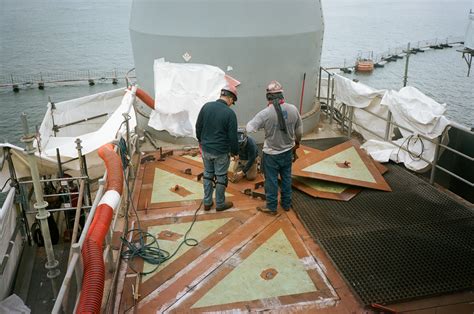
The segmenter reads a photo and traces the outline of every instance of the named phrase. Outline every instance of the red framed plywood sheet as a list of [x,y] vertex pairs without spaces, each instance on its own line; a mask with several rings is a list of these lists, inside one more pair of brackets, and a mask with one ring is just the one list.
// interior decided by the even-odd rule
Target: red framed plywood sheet
[[298,159],[293,166],[293,174],[297,176],[305,177],[370,188],[387,191],[391,191],[390,187],[383,178],[379,170],[370,157],[353,142],[349,141],[316,154],[308,154]]

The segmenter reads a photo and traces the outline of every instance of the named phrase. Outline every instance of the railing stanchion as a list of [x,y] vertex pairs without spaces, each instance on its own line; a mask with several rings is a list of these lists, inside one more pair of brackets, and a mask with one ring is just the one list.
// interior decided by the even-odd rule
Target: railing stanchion
[[348,138],[350,138],[352,133],[352,128],[354,112],[354,107],[350,106],[349,111],[349,119],[348,123],[349,121],[348,128]]
[[391,130],[392,115],[390,110],[389,112],[388,110],[387,119],[385,134],[385,138],[384,136],[385,141],[390,141],[388,140],[392,137],[390,136]]
[[435,176],[438,159],[440,144],[440,139],[442,135],[441,135],[435,139],[435,149],[432,166],[430,177],[430,184],[433,185],[434,183]]

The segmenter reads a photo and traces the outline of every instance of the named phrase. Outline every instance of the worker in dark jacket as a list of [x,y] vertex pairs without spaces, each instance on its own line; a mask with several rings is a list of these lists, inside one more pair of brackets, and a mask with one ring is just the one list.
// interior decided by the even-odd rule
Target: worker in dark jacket
[[196,124],[196,135],[202,150],[202,157],[204,165],[203,181],[204,189],[204,208],[206,211],[211,209],[213,205],[213,201],[212,197],[215,183],[216,197],[216,211],[222,211],[233,207],[233,202],[225,202],[225,192],[228,182],[227,173],[230,163],[230,155],[234,156],[238,155],[239,149],[237,131],[237,120],[235,112],[229,107],[237,101],[237,91],[235,86],[228,85],[221,90],[220,98],[215,101],[206,103],[201,109],[198,116]]
[[258,148],[255,141],[252,137],[247,136],[245,128],[239,128],[238,131],[239,148],[239,152],[238,157],[235,158],[233,167],[232,171],[233,173],[232,182],[235,183],[239,182],[244,177],[249,181],[254,181],[257,175],[258,157]]

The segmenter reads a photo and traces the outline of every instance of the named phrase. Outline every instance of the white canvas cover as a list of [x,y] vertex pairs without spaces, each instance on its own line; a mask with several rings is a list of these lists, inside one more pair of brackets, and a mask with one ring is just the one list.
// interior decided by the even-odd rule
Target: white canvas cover
[[[450,121],[444,116],[446,109],[446,104],[441,104],[424,94],[414,87],[408,86],[403,88],[399,92],[393,91],[388,91],[382,99],[381,104],[387,106],[392,113],[394,121],[399,125],[412,130],[417,134],[422,134],[432,139],[438,137],[444,130]],[[400,129],[401,133],[405,137],[414,133],[407,131]]]
[[213,101],[219,98],[221,88],[226,85],[225,73],[217,67],[203,64],[185,64],[166,62],[162,59],[157,59],[154,64],[155,109],[151,113],[148,125],[157,130],[166,130],[172,135],[178,137],[196,137],[195,132],[195,125],[200,109],[206,102]]
[[382,117],[387,117],[388,111],[387,106],[380,106],[380,102],[386,91],[387,90],[377,90],[362,83],[353,81],[337,74],[335,76],[335,90],[334,90],[336,101],[354,107],[354,121],[358,124],[364,126],[370,125],[370,129],[378,135],[375,135],[369,132],[355,124],[353,126],[354,130],[358,132],[366,139],[376,139],[385,136],[386,122],[372,114],[365,111],[368,111]]
[[[434,161],[435,148],[435,144],[418,136],[422,135],[433,140],[439,137],[450,123],[450,122],[444,115],[446,108],[446,104],[440,104],[413,87],[404,87],[399,92],[393,91],[387,91],[384,96],[381,102],[382,107],[387,107],[392,114],[393,121],[397,124],[412,131],[399,128],[402,135],[395,143],[407,149],[409,152],[387,143],[385,146],[381,141],[370,140],[362,145],[376,161],[387,162],[387,156],[392,160],[396,162],[403,162],[408,169],[416,171],[423,171],[429,169],[429,163],[420,159],[420,157],[430,161]],[[394,146],[391,151],[390,146]]]
[[[15,230],[17,224],[16,220],[17,214],[14,202],[15,189],[12,187],[3,205],[0,209],[0,262],[2,262],[8,248],[10,240]],[[17,234],[13,241],[13,246],[8,259],[6,266],[2,275],[0,275],[0,301],[7,297],[9,294],[11,286],[13,282],[16,270],[19,263],[20,256],[22,249],[21,233],[17,231]],[[0,308],[0,313],[2,312]]]
[[364,108],[370,105],[374,98],[378,96],[381,97],[384,95],[386,90],[377,90],[373,88],[359,82],[355,82],[340,75],[335,74],[334,81],[335,79],[335,97],[337,101],[341,102],[356,108]]
[[474,0],[473,2],[473,7],[472,7],[468,17],[468,23],[465,35],[464,46],[469,49],[473,49],[474,51],[474,12],[471,10],[474,10]]
[[[59,148],[61,156],[73,158],[77,158],[76,139],[80,138],[82,142],[82,153],[87,154],[97,150],[101,146],[114,140],[119,129],[124,133],[125,127],[122,123],[124,120],[123,113],[128,113],[131,117],[129,122],[130,130],[134,130],[136,123],[135,113],[133,109],[133,104],[135,97],[131,92],[123,88],[115,90],[96,94],[55,104],[56,109],[53,110],[51,104],[48,104],[48,108],[40,128],[41,145],[41,151],[43,155],[54,157],[56,156],[56,148]],[[79,121],[87,118],[87,121],[61,128],[60,128],[55,137],[53,129],[53,124],[58,125],[63,125]],[[105,114],[105,116],[93,118]]]
[[[27,155],[24,149],[15,145],[7,143],[0,143],[0,153],[4,159],[4,163],[0,163],[0,188],[5,187],[0,192],[7,192],[10,190],[10,186],[7,182],[10,176],[9,166],[6,159],[6,153],[5,149],[8,148],[10,151],[15,172],[18,179],[29,177],[31,177],[29,165],[27,159]],[[45,156],[43,156],[36,152],[35,157],[39,173],[43,175],[52,175],[58,172],[57,162],[56,158],[52,158]],[[71,168],[71,163],[64,165],[64,169],[67,170]]]

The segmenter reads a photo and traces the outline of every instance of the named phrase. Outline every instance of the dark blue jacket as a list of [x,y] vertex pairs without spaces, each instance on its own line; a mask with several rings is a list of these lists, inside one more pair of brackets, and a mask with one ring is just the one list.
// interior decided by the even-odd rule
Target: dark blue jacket
[[247,172],[251,167],[255,161],[258,153],[258,148],[254,139],[248,136],[247,137],[247,142],[245,146],[239,148],[239,159],[247,161],[247,162],[244,168],[242,169],[244,173],[248,173]]
[[237,120],[235,112],[229,108],[224,100],[218,99],[217,101],[209,102],[204,105],[200,110],[196,124],[196,135],[199,142],[201,144],[202,150],[208,153],[218,155],[227,153],[231,153],[233,155],[237,155],[239,150],[237,131]]

